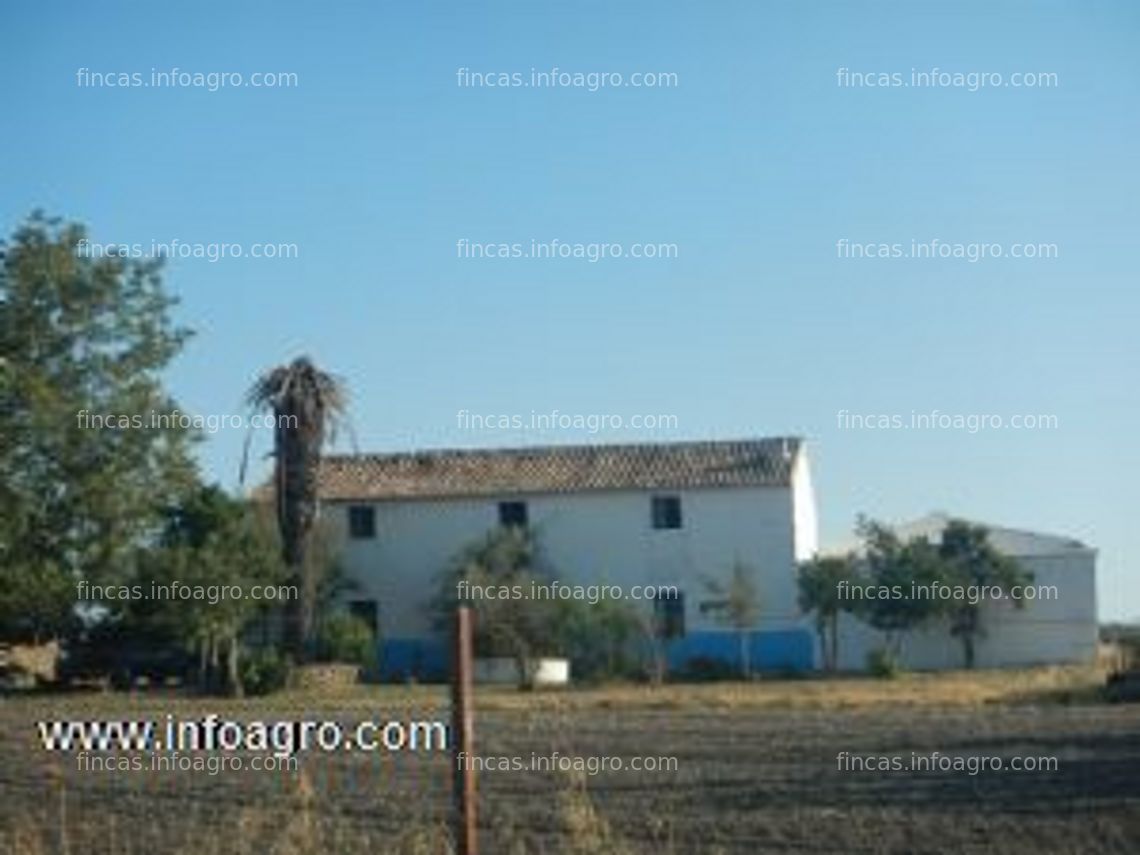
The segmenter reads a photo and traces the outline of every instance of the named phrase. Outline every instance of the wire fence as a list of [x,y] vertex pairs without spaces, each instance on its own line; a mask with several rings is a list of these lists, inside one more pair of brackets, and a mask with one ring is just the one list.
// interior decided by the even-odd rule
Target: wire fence
[[[477,693],[474,750],[485,765],[478,773],[478,831],[483,855],[549,853],[742,855],[746,853],[982,851],[1021,853],[1048,851],[1134,851],[1140,836],[1140,736],[1134,704],[934,707],[879,706],[873,710],[760,708],[733,698],[776,690],[760,684],[710,694],[683,685],[646,693],[638,703],[619,693]],[[306,855],[366,852],[384,855],[447,855],[456,851],[452,828],[452,760],[448,751],[382,752],[308,750],[298,754],[297,769],[137,770],[82,768],[77,752],[45,751],[35,723],[47,719],[203,718],[211,713],[242,720],[388,719],[449,717],[446,687],[361,686],[340,696],[290,694],[238,701],[159,692],[0,696],[0,852],[15,855],[137,855]],[[936,752],[948,755],[1049,753],[1059,765],[1031,773],[1006,770],[973,775],[947,770],[897,771],[838,765],[836,757]],[[236,752],[245,761],[257,752]]]

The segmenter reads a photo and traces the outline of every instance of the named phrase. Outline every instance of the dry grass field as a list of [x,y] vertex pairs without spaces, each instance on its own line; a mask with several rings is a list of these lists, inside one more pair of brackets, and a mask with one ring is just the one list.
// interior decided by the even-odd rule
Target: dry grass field
[[[654,688],[636,686],[535,693],[496,690],[478,693],[477,754],[486,757],[648,757],[676,757],[676,769],[652,771],[488,770],[479,776],[481,836],[486,853],[635,853],[1140,852],[1140,705],[1107,705],[1097,698],[1101,674],[1089,669],[1040,669],[1031,671],[911,675],[892,681],[860,679],[762,681]],[[425,853],[448,853],[449,760],[440,753],[305,753],[298,771],[155,772],[79,771],[73,756],[41,749],[34,724],[42,719],[200,718],[209,713],[236,719],[447,719],[446,690],[422,687],[360,687],[337,697],[293,694],[234,702],[155,693],[14,696],[0,699],[0,851],[21,855],[101,853]],[[934,751],[950,756],[1055,757],[1057,769],[1042,771],[878,770],[841,767],[839,753],[867,757],[924,755]]]

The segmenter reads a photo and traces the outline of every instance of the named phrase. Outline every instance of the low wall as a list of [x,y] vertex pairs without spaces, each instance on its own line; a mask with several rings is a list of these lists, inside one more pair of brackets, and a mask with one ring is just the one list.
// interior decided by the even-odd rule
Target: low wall
[[[520,682],[517,662],[511,658],[483,658],[475,660],[473,679],[476,684],[485,685],[516,685]],[[537,687],[548,686],[564,686],[569,683],[570,669],[568,660],[559,658],[544,658],[533,660],[530,664],[532,685]]]
[[[814,658],[813,635],[803,628],[771,631],[748,631],[747,642],[750,668],[754,671],[796,672],[812,670]],[[739,632],[727,630],[697,631],[667,643],[666,653],[670,671],[683,671],[693,659],[715,660],[737,669],[742,667],[741,645]]]

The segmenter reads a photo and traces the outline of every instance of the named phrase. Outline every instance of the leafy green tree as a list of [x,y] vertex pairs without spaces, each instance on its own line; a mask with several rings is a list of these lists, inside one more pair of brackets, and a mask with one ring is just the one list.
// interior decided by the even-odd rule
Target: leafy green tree
[[174,585],[204,594],[187,598],[162,594],[128,601],[126,620],[153,637],[169,637],[199,654],[199,684],[203,689],[224,689],[234,695],[244,694],[240,674],[241,634],[252,621],[277,604],[278,600],[252,596],[253,586],[287,586],[288,575],[279,557],[279,548],[270,525],[258,517],[256,508],[227,495],[219,487],[203,487],[189,495],[180,505],[168,511],[157,545],[141,554],[137,582],[144,593],[171,591]]
[[[317,524],[313,553],[307,560],[316,572],[313,607],[313,628],[315,647],[319,647],[321,638],[329,621],[338,620],[344,615],[344,601],[361,590],[360,582],[349,576],[334,550],[334,539],[326,520]],[[381,628],[377,627],[373,635],[378,638]]]
[[162,388],[159,376],[190,335],[169,318],[174,301],[163,289],[159,262],[131,260],[114,254],[95,259],[84,253],[85,229],[36,213],[0,245],[0,479],[0,637],[12,640],[40,640],[60,634],[73,618],[78,580],[105,582],[129,574],[134,548],[155,528],[160,510],[196,480],[189,450],[191,435],[174,417],[175,403]]
[[746,679],[751,677],[751,667],[749,637],[759,617],[759,597],[753,568],[738,559],[733,562],[729,578],[724,582],[714,579],[705,579],[706,589],[713,595],[713,599],[702,602],[700,610],[714,614],[719,621],[737,631],[742,673]]
[[476,655],[514,659],[521,688],[531,685],[534,659],[547,654],[569,658],[574,675],[588,679],[632,675],[637,669],[636,643],[642,634],[644,613],[626,602],[604,597],[593,603],[577,599],[532,597],[532,586],[547,585],[556,575],[544,561],[537,533],[529,527],[499,526],[461,550],[439,576],[437,591],[428,605],[436,631],[450,633],[456,605],[470,605],[474,614],[474,644]]
[[988,589],[987,597],[993,599],[996,592],[1010,599],[1016,608],[1023,607],[1022,589],[1033,581],[1033,575],[1015,560],[997,551],[989,541],[987,528],[952,519],[943,532],[938,552],[943,562],[943,577],[953,594],[944,608],[950,623],[950,633],[962,643],[964,664],[967,669],[975,666],[977,639],[985,634],[981,590]]
[[552,621],[556,613],[555,601],[530,598],[531,584],[543,584],[551,576],[541,565],[537,542],[532,529],[520,526],[502,526],[491,530],[482,539],[463,548],[440,577],[438,590],[431,606],[437,630],[449,632],[455,607],[460,604],[471,606],[474,616],[474,647],[477,655],[489,657],[509,657],[515,660],[522,687],[530,685],[533,658],[552,651],[556,635]]
[[925,538],[915,538],[904,542],[889,528],[879,523],[861,518],[857,529],[864,542],[863,593],[857,597],[859,603],[856,613],[871,626],[884,634],[888,652],[896,659],[900,656],[904,639],[913,630],[933,620],[939,615],[941,607],[935,598],[911,596],[912,586],[933,585],[944,578],[944,565],[936,547]]
[[815,627],[825,671],[833,671],[838,667],[839,645],[838,625],[841,613],[855,611],[858,602],[851,597],[859,583],[856,575],[854,555],[849,554],[842,556],[818,556],[800,564],[797,571],[798,603],[802,612],[814,615]]
[[575,678],[598,679],[635,676],[639,668],[634,648],[642,630],[640,615],[635,607],[627,601],[603,597],[596,604],[577,600],[559,600],[555,602],[551,630],[554,639],[553,652],[568,657]]
[[306,658],[313,635],[319,572],[309,553],[317,511],[320,463],[326,443],[333,443],[346,415],[348,397],[346,387],[341,380],[321,370],[307,357],[302,356],[287,365],[278,366],[261,375],[246,394],[251,410],[271,413],[274,418],[274,498],[284,560],[301,592],[299,600],[288,604],[285,613],[285,647],[298,661]]

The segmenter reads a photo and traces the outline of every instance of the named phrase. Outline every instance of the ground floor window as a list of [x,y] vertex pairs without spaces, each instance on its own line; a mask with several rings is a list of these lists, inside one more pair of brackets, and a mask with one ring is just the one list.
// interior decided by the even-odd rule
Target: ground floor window
[[374,635],[378,635],[378,603],[374,600],[354,600],[349,603],[349,613],[358,618],[368,625]]
[[655,597],[653,602],[655,622],[659,636],[666,639],[682,637],[686,634],[685,621],[685,605],[683,592],[674,589],[667,591],[661,591]]

